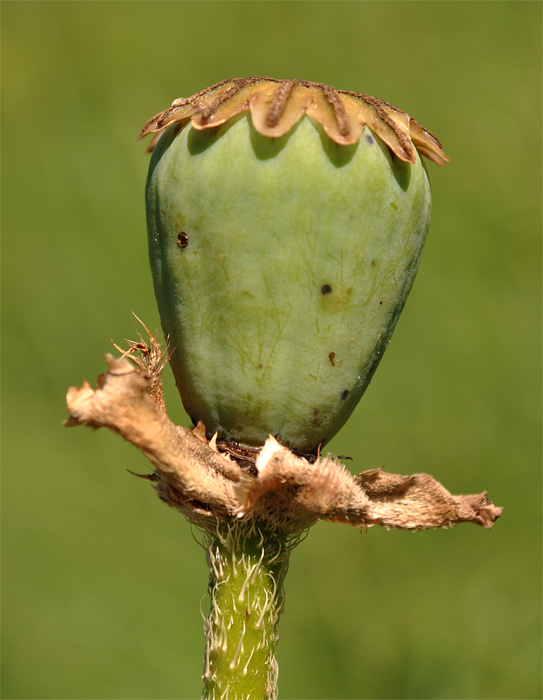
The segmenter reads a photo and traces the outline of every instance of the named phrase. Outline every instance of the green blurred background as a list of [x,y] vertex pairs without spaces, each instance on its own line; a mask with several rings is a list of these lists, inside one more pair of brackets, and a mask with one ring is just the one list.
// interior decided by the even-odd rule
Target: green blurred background
[[[159,326],[147,262],[143,191],[148,158],[135,138],[145,120],[177,98],[229,77],[256,75],[303,78],[376,95],[406,110],[440,137],[452,162],[445,170],[429,165],[434,200],[433,223],[418,279],[379,372],[351,420],[330,445],[330,451],[353,456],[352,471],[382,466],[397,473],[430,472],[456,494],[487,490],[505,514],[491,532],[472,526],[413,534],[373,529],[362,535],[347,526],[319,524],[293,555],[278,650],[281,698],[480,699],[541,697],[540,245],[541,197],[541,3],[522,2],[3,2],[2,6],[3,458],[3,698],[146,699],[199,697],[203,638],[199,605],[208,584],[205,559],[184,519],[158,502],[148,484],[125,471],[147,472],[145,459],[109,432],[62,428],[65,389],[103,372],[110,339],[135,338],[138,328],[132,309],[154,330]],[[168,405],[173,420],[188,425],[168,373]]]

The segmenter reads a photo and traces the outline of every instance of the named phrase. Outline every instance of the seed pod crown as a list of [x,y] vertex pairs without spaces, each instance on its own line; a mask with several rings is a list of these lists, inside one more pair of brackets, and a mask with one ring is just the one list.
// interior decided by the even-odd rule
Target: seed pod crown
[[[162,131],[171,124],[191,122],[192,127],[200,130],[219,126],[238,114],[250,111],[254,127],[262,135],[273,138],[283,136],[306,114],[321,124],[329,138],[341,145],[351,145],[359,140],[365,126],[369,127],[390,149],[400,160],[415,163],[415,149],[439,165],[446,165],[449,159],[443,151],[440,141],[411,116],[383,100],[361,93],[336,89],[328,85],[295,79],[279,80],[267,77],[249,77],[224,80],[189,97],[175,99],[169,108],[159,113],[146,122],[139,137]],[[149,149],[153,149],[157,139],[154,139]]]

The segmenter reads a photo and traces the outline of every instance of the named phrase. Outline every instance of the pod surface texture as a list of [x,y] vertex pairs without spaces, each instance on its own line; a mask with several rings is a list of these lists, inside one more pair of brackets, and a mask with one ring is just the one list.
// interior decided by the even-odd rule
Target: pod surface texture
[[286,134],[272,139],[257,132],[247,112],[211,129],[197,129],[189,123],[170,125],[160,138],[152,156],[146,190],[150,261],[162,324],[172,352],[171,365],[186,410],[194,422],[204,421],[209,437],[215,433],[224,441],[260,447],[271,434],[291,449],[304,453],[314,452],[342,427],[367,387],[387,345],[416,274],[430,221],[431,198],[428,176],[417,152],[414,164],[398,159],[367,125],[356,143],[342,146],[329,138],[319,123],[305,114]]

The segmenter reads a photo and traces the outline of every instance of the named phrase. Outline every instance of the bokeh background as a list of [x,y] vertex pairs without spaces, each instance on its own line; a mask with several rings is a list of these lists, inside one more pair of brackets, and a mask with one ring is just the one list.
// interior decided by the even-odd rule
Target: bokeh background
[[[181,97],[228,77],[266,75],[314,80],[382,97],[410,113],[440,137],[452,162],[445,170],[429,164],[434,202],[432,227],[417,281],[385,358],[353,418],[329,446],[331,451],[352,456],[352,471],[382,466],[396,473],[430,472],[456,494],[487,490],[505,514],[491,532],[472,526],[413,534],[373,529],[364,534],[343,525],[318,524],[292,557],[279,648],[281,698],[478,699],[541,698],[541,462],[540,443],[541,3],[534,2],[9,2],[2,2],[3,533],[3,698],[146,699],[199,697],[203,639],[200,603],[208,584],[204,556],[184,519],[158,502],[148,484],[125,471],[147,472],[145,460],[118,437],[102,431],[63,428],[65,390],[103,372],[110,339],[134,338],[139,329],[132,310],[154,330],[159,327],[147,262],[143,191],[148,158],[134,138],[147,118]],[[168,406],[173,420],[189,425],[167,375]]]

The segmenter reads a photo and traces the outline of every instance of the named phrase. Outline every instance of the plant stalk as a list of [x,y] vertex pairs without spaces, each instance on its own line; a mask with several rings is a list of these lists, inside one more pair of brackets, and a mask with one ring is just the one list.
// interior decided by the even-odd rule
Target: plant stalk
[[209,590],[211,606],[205,625],[206,648],[204,662],[204,681],[203,700],[218,700],[223,697],[232,700],[274,700],[277,696],[278,665],[275,656],[275,649],[278,639],[278,623],[284,600],[283,586],[292,546],[285,536],[259,529],[254,523],[232,521],[227,524],[221,523],[213,535],[206,535],[207,559],[210,571]]

